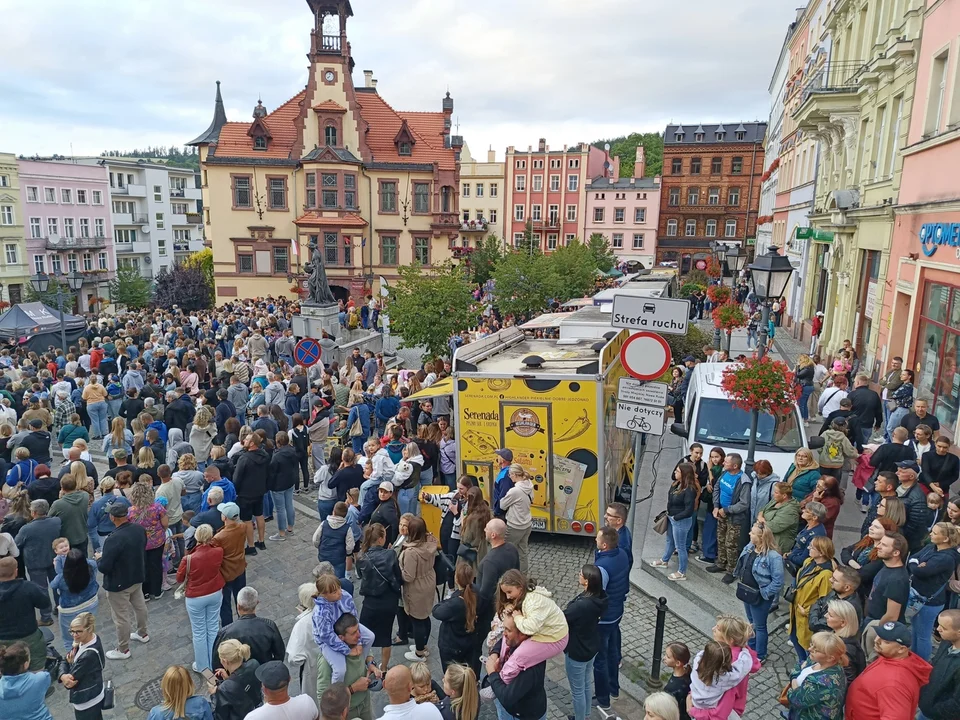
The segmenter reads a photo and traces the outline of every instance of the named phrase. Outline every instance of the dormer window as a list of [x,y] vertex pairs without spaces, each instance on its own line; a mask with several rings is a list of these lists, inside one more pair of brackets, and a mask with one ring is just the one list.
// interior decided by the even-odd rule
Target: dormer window
[[402,121],[400,129],[394,138],[394,144],[397,150],[398,156],[412,156],[412,149],[416,141],[405,117]]
[[742,141],[746,139],[745,138],[746,133],[742,131],[738,131],[737,133],[736,131],[736,138],[738,141]]
[[267,150],[267,140],[264,136],[259,136],[254,138],[254,150]]
[[696,142],[702,142],[704,138],[704,134],[702,133],[696,133],[695,138]]
[[684,135],[683,133],[676,133],[675,136],[676,142],[682,142]]
[[336,147],[338,144],[338,139],[337,128],[333,126],[327,126],[324,130],[324,136],[325,144],[332,147]]
[[723,141],[725,133],[723,132],[717,132],[716,135],[716,140],[719,141]]
[[398,143],[398,154],[402,156],[412,156],[412,146],[410,142],[402,141]]

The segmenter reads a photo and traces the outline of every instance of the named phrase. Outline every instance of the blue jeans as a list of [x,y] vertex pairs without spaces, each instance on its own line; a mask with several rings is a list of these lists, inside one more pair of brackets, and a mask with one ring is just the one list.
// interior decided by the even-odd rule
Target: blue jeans
[[747,333],[747,345],[748,349],[756,348],[758,343],[758,333],[756,329],[752,329],[748,326]]
[[798,656],[800,663],[805,662],[808,656],[807,648],[802,648],[797,637],[795,629],[791,631],[789,638]]
[[619,696],[620,691],[618,670],[621,659],[621,648],[619,642],[619,620],[615,623],[598,625],[598,633],[600,641],[600,646],[594,661],[594,677],[597,701],[600,706],[609,707],[611,696]]
[[674,550],[678,551],[679,571],[682,575],[686,573],[688,559],[686,551],[687,541],[692,526],[693,516],[680,520],[676,520],[668,517],[669,523],[669,528],[666,534],[666,545],[662,559],[663,562],[669,562]]
[[944,609],[944,605],[925,605],[911,621],[912,640],[911,650],[924,660],[929,662],[932,652],[932,635],[939,614]]
[[274,504],[271,492],[266,492],[263,497],[264,517],[272,517],[274,514]]
[[277,525],[279,531],[286,531],[288,528],[293,529],[295,522],[295,513],[293,501],[293,489],[292,487],[282,491],[271,491],[276,511]]
[[321,522],[331,515],[336,504],[336,498],[331,500],[318,500],[317,505],[318,512]]
[[887,420],[885,437],[889,443],[890,442],[893,430],[898,427],[903,419],[909,412],[908,408],[898,407],[891,412]]
[[[56,577],[56,573],[53,564],[45,568],[26,568],[30,581],[41,589],[47,595],[50,582]],[[45,613],[41,611],[41,618],[47,620],[52,618],[52,607]],[[54,606],[59,605],[59,592],[53,589]]]
[[814,389],[813,385],[801,385],[801,394],[798,403],[799,408],[802,419],[805,421],[809,419],[808,404],[809,398],[813,393]]
[[424,467],[421,472],[420,479],[420,486],[432,485],[434,477],[434,472],[433,467]]
[[108,411],[109,417],[111,420],[116,417],[117,417],[122,403],[122,398],[120,399],[111,399],[107,400]]
[[591,709],[590,703],[592,692],[594,657],[585,662],[571,660],[568,654],[565,658],[566,672],[571,690],[575,720],[586,720],[590,717]]
[[61,639],[65,652],[69,652],[72,648],[72,637],[69,632],[70,625],[75,618],[82,612],[89,612],[96,617],[98,606],[98,601],[96,598],[92,605],[81,611],[73,612],[65,612],[61,610],[58,617],[61,634]]
[[92,439],[98,439],[106,436],[109,432],[108,423],[108,407],[106,402],[102,401],[87,404],[87,412],[91,421],[91,426],[90,433]]
[[410,489],[401,489],[398,493],[398,503],[401,514],[408,513],[417,514],[416,511],[419,505],[418,497],[419,499],[420,484],[415,487]]
[[[499,700],[495,700],[495,705],[497,712],[497,716],[498,720],[514,720],[514,716],[507,712],[505,708],[501,704]],[[538,720],[546,720],[546,713]]]
[[184,512],[189,511],[196,513],[200,510],[203,494],[202,492],[198,492],[194,493],[191,493],[181,496],[181,505]]
[[364,453],[363,446],[368,439],[369,433],[365,433],[359,436],[351,438],[351,446],[353,451],[357,457],[362,457]]
[[773,599],[768,600],[762,599],[759,603],[754,605],[744,604],[745,612],[747,618],[754,627],[755,636],[749,639],[748,644],[751,649],[755,651],[758,657],[762,660],[766,659],[768,646],[768,638],[767,619],[772,605]]
[[227,582],[222,590],[222,597],[219,614],[221,627],[225,627],[233,622],[231,599],[233,596],[234,605],[239,592],[246,584],[246,574],[245,571],[232,581]]
[[223,595],[223,591],[219,590],[204,596],[186,599],[186,606],[192,630],[192,639],[196,665],[198,670],[211,669],[214,644],[220,625],[219,618]]
[[709,560],[715,560],[717,557],[717,521],[709,510],[704,519],[703,529],[701,538],[702,556]]

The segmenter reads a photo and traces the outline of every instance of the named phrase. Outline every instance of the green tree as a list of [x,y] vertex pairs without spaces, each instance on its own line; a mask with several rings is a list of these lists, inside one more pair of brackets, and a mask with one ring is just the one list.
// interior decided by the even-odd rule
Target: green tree
[[620,156],[620,177],[632,177],[634,170],[637,145],[643,145],[645,152],[645,177],[653,177],[662,174],[663,138],[661,134],[656,132],[632,134],[610,139],[596,141],[590,144],[602,150],[605,144],[610,144],[610,157]]
[[600,233],[592,233],[589,238],[587,246],[593,258],[595,268],[600,270],[605,273],[612,269],[616,264],[616,257],[612,249],[606,236]]
[[143,277],[138,269],[132,267],[122,266],[117,270],[115,279],[110,282],[111,299],[113,303],[133,309],[139,309],[150,303],[153,293],[150,280]]
[[544,311],[548,299],[555,296],[558,284],[549,259],[538,252],[532,254],[521,250],[514,250],[507,253],[493,273],[495,301],[496,306],[502,313],[526,316]]
[[504,256],[503,241],[494,234],[490,234],[478,243],[476,250],[470,256],[471,278],[474,283],[482,285],[493,276],[494,269]]
[[451,336],[476,324],[478,315],[472,307],[471,285],[466,278],[463,269],[448,262],[427,272],[418,264],[399,268],[400,279],[389,291],[385,311],[389,318],[391,331],[403,338],[400,347],[426,347],[425,357],[441,357],[449,354],[448,341]]
[[528,219],[525,224],[522,238],[517,242],[516,249],[518,251],[530,255],[536,254],[541,252],[541,246],[533,239],[533,231],[532,220]]
[[214,266],[212,249],[206,247],[204,250],[198,251],[190,254],[184,261],[184,265],[188,267],[196,267],[201,271],[209,286],[214,288]]
[[582,297],[589,294],[594,287],[597,268],[592,250],[578,239],[574,239],[568,245],[559,247],[545,258],[553,286],[553,291],[549,294],[561,302],[574,298]]
[[[47,291],[42,293],[35,291],[31,283],[26,283],[26,298],[28,302],[40,302],[51,308],[58,309],[57,293],[58,281],[51,276]],[[62,288],[62,292],[64,307],[64,312],[71,313],[73,307],[72,292],[66,283],[60,283]]]

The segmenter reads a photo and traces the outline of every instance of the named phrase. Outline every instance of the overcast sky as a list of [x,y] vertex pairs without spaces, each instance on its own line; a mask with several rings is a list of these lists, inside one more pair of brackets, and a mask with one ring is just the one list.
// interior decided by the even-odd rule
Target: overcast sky
[[[398,110],[438,110],[448,86],[455,103],[455,121],[476,156],[492,145],[501,159],[506,145],[525,147],[542,136],[554,147],[639,131],[662,131],[668,122],[766,120],[769,113],[768,85],[788,26],[802,0],[600,0],[354,0],[348,31],[356,64],[354,83],[363,85],[363,69],[374,70],[379,92]],[[259,94],[270,111],[305,87],[311,16],[305,0],[84,0],[44,0],[32,3],[0,0],[4,32],[5,70],[0,79],[0,150],[20,154],[97,154],[104,150],[186,143],[205,129],[212,116],[215,81],[220,79],[229,120],[249,120]]]

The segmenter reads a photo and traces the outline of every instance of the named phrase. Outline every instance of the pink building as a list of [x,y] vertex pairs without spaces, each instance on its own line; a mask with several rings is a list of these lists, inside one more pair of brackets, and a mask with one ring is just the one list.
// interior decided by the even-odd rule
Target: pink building
[[645,165],[644,147],[638,145],[633,177],[621,178],[619,174],[620,157],[612,159],[610,177],[598,176],[589,181],[586,187],[585,240],[595,233],[604,235],[619,260],[641,262],[646,269],[655,266],[657,231],[659,219],[661,177],[644,177]]
[[64,275],[77,270],[87,278],[71,306],[74,312],[85,312],[97,309],[97,298],[109,297],[108,281],[114,276],[115,264],[111,218],[108,175],[106,166],[91,166],[49,161],[19,160],[18,164],[28,261],[31,274],[43,272],[54,275]]
[[584,239],[585,225],[584,215],[586,185],[591,178],[601,176],[606,155],[602,150],[584,143],[569,147],[564,145],[562,150],[551,150],[542,137],[535,152],[531,145],[525,153],[512,146],[507,147],[505,161],[505,181],[506,187],[503,228],[505,242],[514,248],[522,239],[529,222],[534,242],[547,252],[554,250],[560,243],[565,245],[575,238]]
[[960,437],[960,214],[960,186],[954,169],[960,164],[960,136],[956,129],[960,121],[960,84],[955,82],[960,62],[960,4],[926,0],[926,13],[918,60],[914,103],[907,142],[902,150],[903,164],[886,285],[879,317],[890,319],[880,324],[881,376],[887,372],[893,357],[903,357],[903,367],[915,371],[916,397],[928,400],[929,409],[940,421],[940,435],[957,442]]

